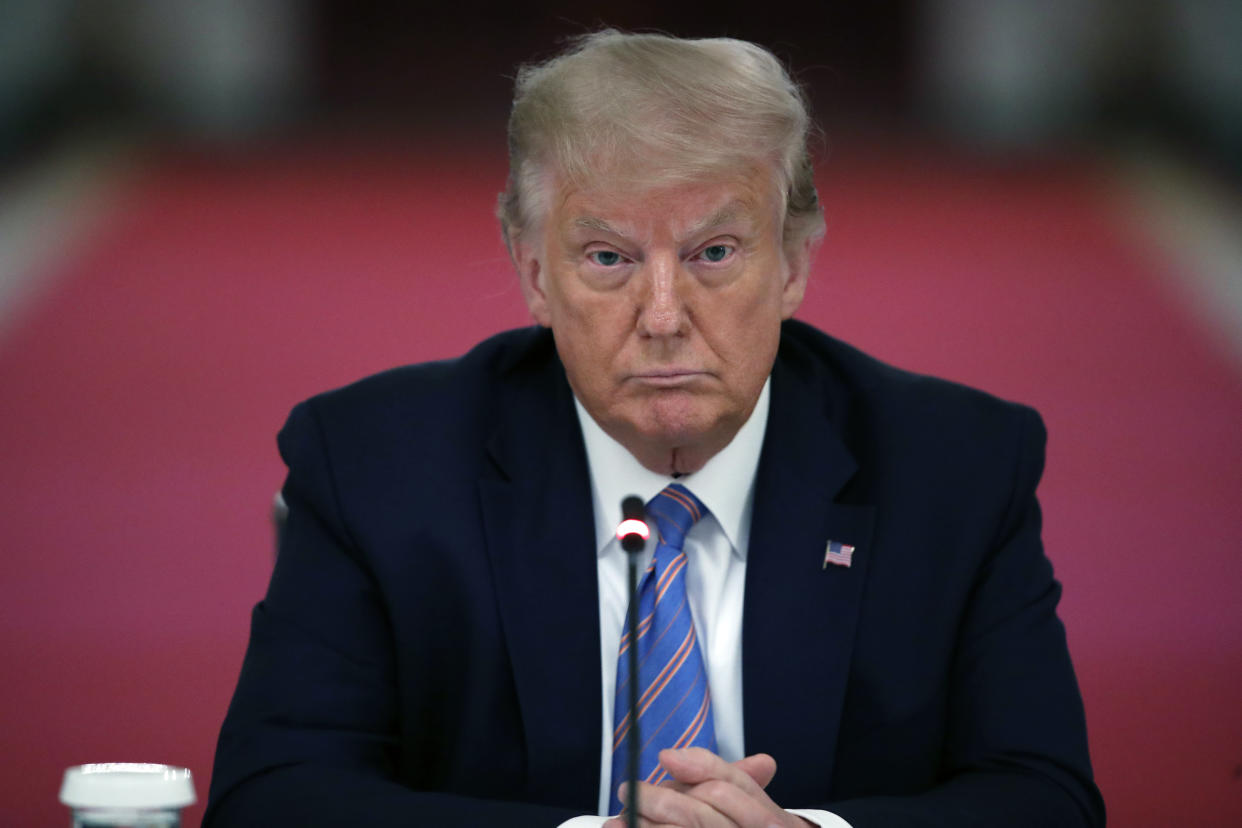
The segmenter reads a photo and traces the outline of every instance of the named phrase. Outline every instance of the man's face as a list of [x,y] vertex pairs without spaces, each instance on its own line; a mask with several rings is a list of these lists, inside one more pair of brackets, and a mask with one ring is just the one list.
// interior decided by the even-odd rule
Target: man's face
[[692,184],[679,184],[638,191],[601,183],[586,189],[563,188],[551,194],[551,207],[540,229],[513,245],[524,295],[535,320],[551,328],[572,389],[593,418],[647,467],[660,473],[693,473],[730,441],[751,413],[775,358],[781,320],[791,316],[801,301],[806,281],[807,251],[787,258],[781,244],[783,205],[767,168]]

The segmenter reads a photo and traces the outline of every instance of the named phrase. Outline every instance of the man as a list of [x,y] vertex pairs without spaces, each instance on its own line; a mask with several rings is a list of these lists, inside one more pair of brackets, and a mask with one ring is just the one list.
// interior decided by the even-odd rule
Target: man
[[[771,54],[749,43],[599,33],[564,55],[520,74],[510,127],[511,175],[499,212],[526,302],[540,327],[490,338],[459,360],[398,369],[298,406],[280,436],[290,514],[271,587],[255,612],[250,647],[219,744],[206,825],[597,825],[620,808],[630,738],[641,744],[639,823],[646,826],[1100,825],[1104,815],[1087,756],[1082,708],[1055,608],[1060,592],[1041,547],[1035,488],[1042,469],[1043,427],[1034,412],[958,386],[893,370],[791,318],[803,296],[812,248],[823,227],[806,150],[808,118],[797,89]],[[621,633],[627,605],[624,558],[613,535],[622,495],[640,493],[661,536],[644,561],[637,644]],[[628,716],[629,646],[637,647],[639,720]]]

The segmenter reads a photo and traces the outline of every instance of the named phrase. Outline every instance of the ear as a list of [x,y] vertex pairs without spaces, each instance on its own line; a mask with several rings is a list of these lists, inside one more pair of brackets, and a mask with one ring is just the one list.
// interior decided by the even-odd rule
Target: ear
[[528,308],[536,322],[545,327],[551,327],[551,317],[544,284],[541,260],[537,246],[520,237],[512,240],[512,257],[518,274],[521,291]]
[[809,275],[809,269],[814,243],[814,239],[807,239],[791,252],[786,251],[786,280],[782,290],[782,319],[791,318],[802,302],[805,292]]

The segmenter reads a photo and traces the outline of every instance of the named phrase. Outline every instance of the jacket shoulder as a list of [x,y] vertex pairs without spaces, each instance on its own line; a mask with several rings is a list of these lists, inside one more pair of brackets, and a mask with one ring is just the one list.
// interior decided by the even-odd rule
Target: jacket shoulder
[[904,432],[930,433],[943,438],[958,432],[975,433],[1010,427],[1018,421],[1042,423],[1037,412],[1027,405],[1005,400],[987,392],[961,383],[899,368],[874,357],[805,323],[790,320],[782,330],[781,359],[802,377],[824,383],[832,420],[857,429],[861,423],[868,422],[880,427],[890,423],[899,424]]
[[786,323],[782,338],[781,364],[825,401],[826,417],[861,466],[856,483],[864,487],[890,485],[897,481],[937,496],[952,492],[1008,492],[1016,483],[1033,489],[1043,472],[1046,431],[1040,415],[1031,407],[1006,400],[967,385],[894,367],[803,323]]
[[406,464],[421,467],[438,461],[440,453],[452,458],[452,467],[467,468],[482,453],[485,437],[492,432],[507,395],[524,384],[544,382],[558,367],[551,335],[541,328],[526,328],[501,333],[482,342],[460,357],[394,368],[317,395],[295,406],[277,440],[287,462],[307,440],[322,444],[329,454],[353,464],[376,460],[386,465]]
[[459,357],[402,366],[375,374],[311,398],[308,403],[319,410],[333,413],[362,412],[424,411],[427,400],[446,402],[470,395],[485,395],[498,389],[498,380],[526,364],[543,360],[554,353],[550,333],[540,328],[524,328],[493,335]]

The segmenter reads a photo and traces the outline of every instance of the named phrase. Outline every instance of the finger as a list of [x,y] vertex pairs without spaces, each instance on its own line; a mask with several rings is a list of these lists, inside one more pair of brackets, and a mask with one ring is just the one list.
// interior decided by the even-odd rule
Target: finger
[[[649,819],[645,819],[638,817],[635,822],[639,828],[682,828],[666,822],[653,822]],[[606,822],[602,828],[630,828],[630,824],[627,820],[625,814],[622,813]]]
[[[653,783],[658,787],[670,789],[680,793],[685,793],[693,786],[679,782],[670,777],[666,777],[658,783]],[[629,802],[626,797],[627,783],[623,782],[618,785],[617,796],[624,806]]]
[[[670,779],[666,780],[653,787],[667,788],[678,793],[684,794],[688,792],[692,786],[676,782]],[[623,782],[618,785],[617,796],[623,805],[622,815],[624,815],[629,806],[627,797],[628,789],[628,782]],[[642,813],[642,787],[640,787],[639,812]],[[640,781],[640,786],[648,784]]]
[[669,787],[654,785],[644,782],[639,782],[637,815],[642,819],[653,825],[695,826],[697,828],[736,828],[731,822],[712,806],[710,800],[695,797]]
[[[639,815],[635,821],[637,828],[686,828],[686,826],[678,824],[661,822],[656,822]],[[611,818],[603,824],[602,828],[629,828],[628,816],[624,811],[622,813]]]
[[684,793],[688,791],[692,786],[686,783],[679,782],[674,778],[669,776],[657,784],[661,787],[666,787],[679,792]]
[[785,814],[761,789],[755,794],[723,780],[710,780],[690,788],[688,795],[709,805],[713,811],[726,818],[726,824],[743,828],[768,828],[781,823]]
[[[777,767],[774,759],[766,754],[756,754],[731,763],[747,775],[761,788],[766,788],[774,777]],[[658,784],[684,792],[694,783],[682,782],[670,775]]]
[[[636,821],[637,828],[685,828],[667,823],[656,823],[639,816]],[[629,828],[629,824],[626,816],[623,814],[611,818],[604,823],[602,828]]]
[[745,757],[732,764],[752,778],[759,787],[766,788],[775,775],[777,768],[774,758],[769,755],[760,753]]
[[[660,752],[659,757],[660,763],[677,782],[690,785],[695,785],[711,780],[720,780],[728,782],[751,793],[762,793],[762,786],[741,767],[727,762],[715,754],[703,748],[689,748],[678,750],[667,749]],[[755,760],[753,764],[760,765],[762,760]]]

